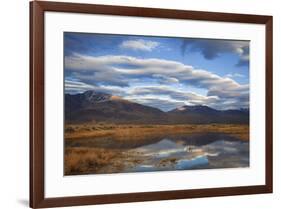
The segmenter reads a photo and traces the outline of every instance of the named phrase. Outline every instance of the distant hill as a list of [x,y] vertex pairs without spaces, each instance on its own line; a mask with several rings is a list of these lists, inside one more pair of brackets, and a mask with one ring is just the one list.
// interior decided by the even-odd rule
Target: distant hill
[[91,121],[102,122],[127,123],[158,123],[159,120],[165,119],[166,115],[164,112],[156,108],[150,107],[136,103],[125,100],[119,97],[97,92],[91,91],[87,91],[81,94],[72,95],[68,94],[65,95],[65,116],[66,122],[86,122]]
[[173,110],[168,112],[170,120],[171,120],[177,123],[193,123],[197,124],[204,123],[242,123],[244,124],[249,123],[249,110],[247,109],[231,110],[217,110],[203,105],[200,105],[196,106],[184,106]]
[[100,122],[122,123],[143,124],[174,124],[193,123],[197,124],[216,123],[243,123],[245,124],[249,122],[249,109],[233,110],[226,110],[222,111],[211,108],[207,106],[200,105],[196,106],[185,106],[172,110],[168,112],[164,112],[156,108],[135,103],[121,98],[122,97],[114,96],[109,94],[92,91],[85,91],[87,92],[73,95],[69,94],[65,94],[65,119],[67,123]]

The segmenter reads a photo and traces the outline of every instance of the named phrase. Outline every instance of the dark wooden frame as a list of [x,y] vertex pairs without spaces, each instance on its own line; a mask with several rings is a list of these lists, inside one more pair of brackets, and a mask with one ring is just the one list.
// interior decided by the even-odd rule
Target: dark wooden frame
[[[64,206],[73,206],[94,204],[117,203],[143,201],[165,200],[172,199],[192,198],[233,195],[268,193],[272,193],[273,189],[273,176],[272,172],[273,168],[272,151],[273,146],[272,141],[272,108],[272,78],[273,58],[272,54],[273,40],[273,20],[272,16],[266,16],[242,14],[221,13],[190,11],[131,7],[68,3],[46,2],[35,1],[30,3],[30,207],[36,208],[40,208]],[[200,189],[169,191],[135,193],[104,195],[66,197],[50,198],[45,198],[44,193],[44,11],[96,14],[148,17],[194,20],[227,22],[264,24],[266,28],[266,63],[265,67],[266,73],[266,145],[266,174],[265,185],[204,189]]]

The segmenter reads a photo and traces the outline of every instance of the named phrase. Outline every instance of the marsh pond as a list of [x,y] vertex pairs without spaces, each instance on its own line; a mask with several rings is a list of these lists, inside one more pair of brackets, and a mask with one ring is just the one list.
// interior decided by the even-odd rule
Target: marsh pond
[[120,138],[116,139],[112,137],[71,139],[65,141],[65,175],[94,174],[121,173],[138,172],[161,171],[187,170],[196,169],[234,168],[249,167],[249,140],[240,139],[239,137],[223,133],[191,133],[187,134],[178,134],[155,136],[141,140],[132,138],[129,140]]

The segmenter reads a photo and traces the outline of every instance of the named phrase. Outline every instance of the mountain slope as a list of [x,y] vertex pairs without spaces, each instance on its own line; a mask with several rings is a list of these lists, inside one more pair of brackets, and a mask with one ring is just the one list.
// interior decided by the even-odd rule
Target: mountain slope
[[87,122],[92,121],[99,122],[104,121],[104,122],[127,123],[156,123],[160,120],[165,118],[166,114],[162,111],[156,108],[146,106],[128,101],[116,96],[91,91],[87,91],[82,94],[78,94],[74,95],[66,94],[65,97],[65,118],[67,122]]
[[156,108],[143,105],[126,100],[119,97],[103,93],[91,91],[86,91],[86,92],[74,95],[65,94],[65,119],[67,123],[99,122],[121,123],[144,124],[175,124],[192,123],[196,124],[217,123],[243,123],[245,124],[249,122],[249,111],[245,109],[241,110],[228,110],[222,111],[211,108],[207,106],[197,105],[199,106],[185,106],[172,110],[168,112],[164,112]]
[[168,112],[169,116],[170,119],[181,123],[194,123],[198,124],[203,123],[248,123],[249,121],[249,111],[245,110],[246,109],[238,110],[218,110],[202,105],[198,105],[196,106],[185,106],[178,108],[175,109]]

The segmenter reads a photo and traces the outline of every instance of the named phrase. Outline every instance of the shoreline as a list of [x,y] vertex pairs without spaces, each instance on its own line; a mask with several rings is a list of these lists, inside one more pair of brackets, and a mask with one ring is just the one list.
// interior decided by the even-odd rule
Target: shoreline
[[151,137],[171,135],[188,134],[213,133],[220,133],[227,134],[231,136],[236,137],[242,140],[249,141],[249,125],[241,124],[191,124],[169,125],[133,125],[129,124],[127,125],[105,124],[78,124],[76,125],[66,125],[65,128],[65,135],[64,133],[65,140],[86,139],[96,139],[111,138],[122,141],[123,140],[130,140],[132,137],[136,140],[142,140]]

